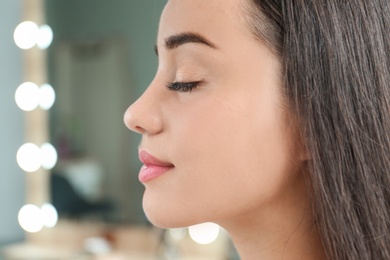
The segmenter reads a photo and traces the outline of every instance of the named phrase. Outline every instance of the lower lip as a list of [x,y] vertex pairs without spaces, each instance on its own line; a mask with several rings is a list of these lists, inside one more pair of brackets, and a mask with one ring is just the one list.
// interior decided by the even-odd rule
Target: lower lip
[[143,183],[145,183],[152,180],[157,178],[164,174],[166,172],[173,168],[173,167],[162,166],[152,165],[143,165],[140,170],[139,177],[139,181]]

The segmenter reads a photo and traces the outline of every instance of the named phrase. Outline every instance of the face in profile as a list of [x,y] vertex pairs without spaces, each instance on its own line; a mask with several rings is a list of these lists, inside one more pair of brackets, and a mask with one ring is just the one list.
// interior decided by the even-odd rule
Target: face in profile
[[145,187],[143,206],[150,221],[160,227],[181,227],[209,221],[225,226],[239,219],[245,219],[255,215],[264,214],[272,209],[297,203],[297,194],[304,193],[303,179],[299,170],[304,157],[298,138],[294,135],[293,118],[282,95],[281,66],[276,56],[251,33],[242,6],[242,0],[214,0],[204,1],[182,0],[169,0],[162,14],[157,40],[157,48],[159,64],[155,77],[142,96],[127,109],[124,120],[128,128],[141,134],[142,140],[139,148],[141,161],[145,164],[140,171],[140,179]]

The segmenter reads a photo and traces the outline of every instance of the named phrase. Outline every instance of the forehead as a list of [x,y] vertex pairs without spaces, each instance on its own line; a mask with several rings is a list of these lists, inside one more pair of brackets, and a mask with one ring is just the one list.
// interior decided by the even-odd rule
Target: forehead
[[158,39],[162,41],[171,35],[184,32],[197,32],[211,39],[217,39],[222,42],[230,40],[235,37],[239,37],[238,33],[249,32],[247,27],[242,4],[243,0],[169,0],[161,16]]

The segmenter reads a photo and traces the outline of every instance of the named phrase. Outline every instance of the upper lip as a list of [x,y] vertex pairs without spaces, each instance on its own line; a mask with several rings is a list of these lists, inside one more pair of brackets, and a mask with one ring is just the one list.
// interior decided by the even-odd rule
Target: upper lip
[[175,166],[171,163],[160,160],[155,157],[144,150],[140,149],[142,150],[139,150],[139,158],[141,162],[145,165],[149,165],[165,167],[173,167]]

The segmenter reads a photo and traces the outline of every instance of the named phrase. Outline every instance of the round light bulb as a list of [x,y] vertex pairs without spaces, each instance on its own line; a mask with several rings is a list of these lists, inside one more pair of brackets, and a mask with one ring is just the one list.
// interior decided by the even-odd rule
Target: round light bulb
[[58,157],[56,149],[50,143],[46,143],[41,146],[41,157],[42,167],[45,169],[49,170],[53,168],[56,165]]
[[202,244],[209,244],[215,241],[217,238],[219,234],[220,229],[218,225],[213,223],[205,223],[196,225],[189,227],[189,234],[192,239],[197,243]]
[[39,87],[35,84],[31,82],[25,82],[18,87],[15,93],[15,101],[19,108],[25,111],[31,111],[35,109],[38,105],[40,101],[40,92]]
[[45,84],[41,86],[39,90],[39,105],[42,109],[47,110],[49,110],[53,105],[55,101],[55,92],[53,88],[50,84]]
[[45,24],[45,25],[40,26],[39,29],[37,42],[37,46],[42,50],[47,48],[51,45],[53,38],[53,32],[50,26]]
[[41,214],[42,212],[44,226],[48,228],[52,228],[56,226],[58,219],[58,215],[57,211],[53,205],[48,203],[45,203],[41,208]]
[[27,232],[34,233],[38,232],[42,229],[44,225],[42,212],[40,208],[34,205],[29,204],[24,206],[20,209],[18,216],[18,220],[21,227]]
[[19,48],[24,49],[29,49],[33,47],[33,46],[37,44],[39,29],[37,25],[33,22],[29,21],[25,21],[25,22],[20,23],[16,28],[14,32],[14,39],[15,43]]
[[29,172],[34,172],[38,170],[41,166],[42,164],[41,153],[41,149],[37,146],[34,144],[30,143],[26,143],[20,147],[17,153],[17,162],[21,169],[22,168],[24,171]]

